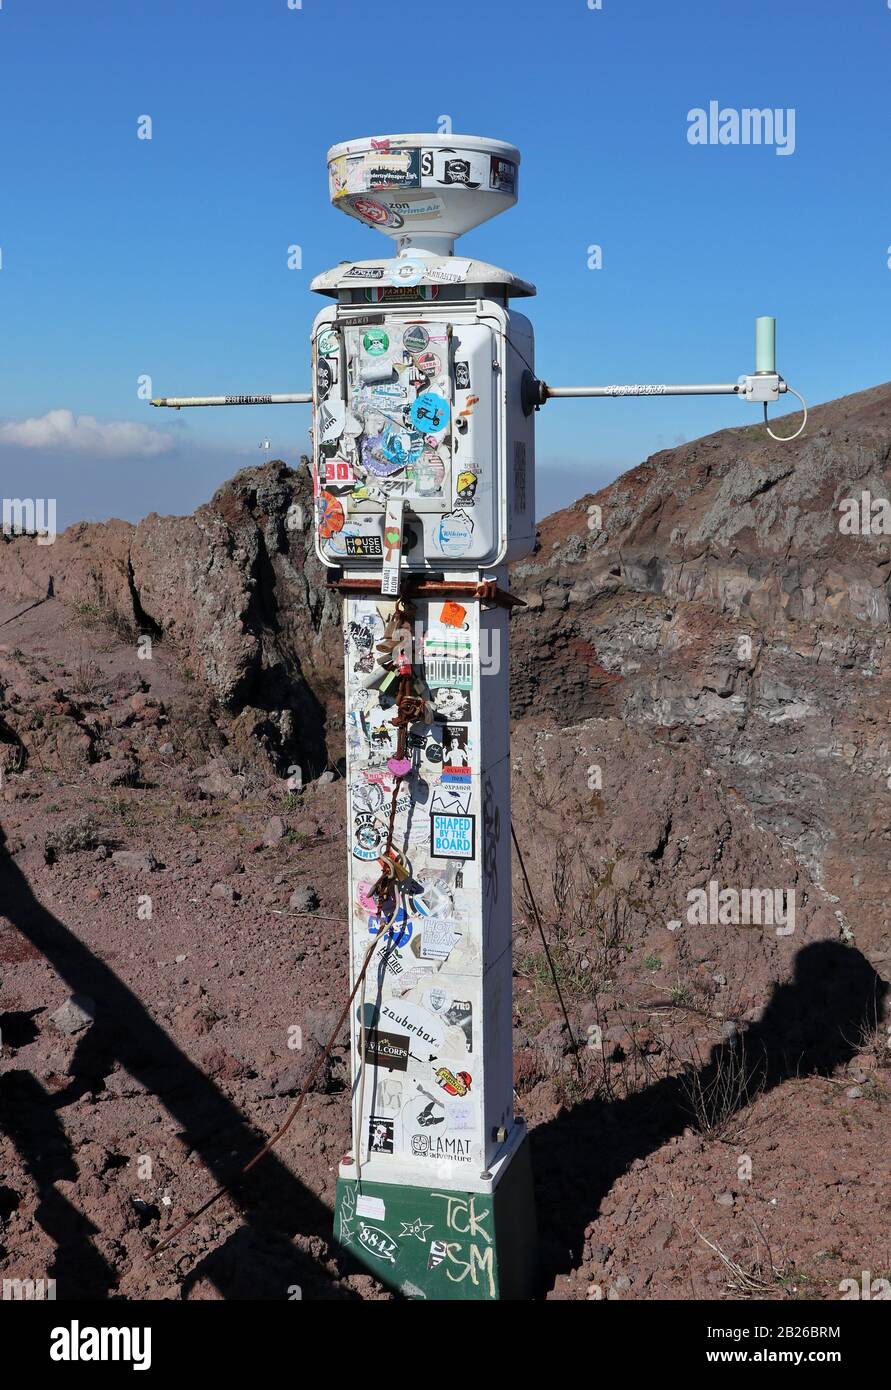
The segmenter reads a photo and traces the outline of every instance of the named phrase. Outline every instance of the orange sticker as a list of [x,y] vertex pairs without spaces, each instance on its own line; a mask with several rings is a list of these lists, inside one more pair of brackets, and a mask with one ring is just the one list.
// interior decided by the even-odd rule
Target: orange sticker
[[452,601],[448,601],[443,606],[440,616],[440,621],[450,626],[459,627],[463,626],[466,616],[466,609],[459,604]]

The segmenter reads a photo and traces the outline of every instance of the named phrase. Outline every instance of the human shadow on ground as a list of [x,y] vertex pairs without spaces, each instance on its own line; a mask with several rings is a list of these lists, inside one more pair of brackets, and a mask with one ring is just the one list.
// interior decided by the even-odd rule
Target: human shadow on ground
[[604,1196],[636,1159],[644,1159],[695,1122],[696,1097],[717,1096],[736,1075],[748,1078],[738,1091],[734,1108],[741,1110],[759,1090],[770,1091],[793,1078],[830,1074],[858,1054],[864,1037],[882,1019],[889,987],[858,950],[830,941],[809,944],[796,954],[791,982],[776,985],[761,1019],[736,1037],[711,1049],[708,1062],[693,1075],[672,1075],[620,1100],[586,1099],[531,1132],[531,1144],[538,1220],[542,1290],[580,1263],[587,1228],[597,1216]]
[[[153,1018],[134,992],[37,899],[21,870],[5,852],[5,838],[0,827],[0,911],[44,957],[71,991],[97,1001],[97,1023],[77,1046],[66,1090],[53,1094],[28,1072],[8,1067],[2,1079],[0,1119],[40,1192],[36,1218],[56,1245],[53,1267],[29,1276],[57,1278],[57,1299],[115,1297],[116,1274],[96,1247],[97,1228],[55,1188],[55,1182],[78,1177],[77,1157],[65,1132],[62,1117],[66,1105],[99,1089],[116,1061],[151,1092],[179,1124],[184,1145],[198,1154],[218,1185],[229,1185],[243,1162],[254,1155],[264,1140],[223,1092],[195,1064]],[[288,1299],[299,1286],[304,1298],[358,1298],[327,1273],[312,1251],[295,1247],[290,1238],[298,1234],[305,1248],[331,1239],[332,1213],[271,1151],[248,1176],[231,1187],[239,1202],[240,1225],[201,1259],[188,1280],[208,1279],[224,1299]],[[160,1265],[175,1263],[189,1247],[190,1232],[157,1259]]]

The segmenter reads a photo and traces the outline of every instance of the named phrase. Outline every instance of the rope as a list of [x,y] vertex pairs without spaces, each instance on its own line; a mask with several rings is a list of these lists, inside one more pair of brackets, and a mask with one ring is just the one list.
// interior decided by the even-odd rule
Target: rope
[[583,1075],[581,1059],[576,1038],[571,1025],[546,937],[536,900],[534,896],[512,820],[511,821],[511,835],[517,854],[528,897],[531,904],[544,950],[571,1044],[579,1077]]

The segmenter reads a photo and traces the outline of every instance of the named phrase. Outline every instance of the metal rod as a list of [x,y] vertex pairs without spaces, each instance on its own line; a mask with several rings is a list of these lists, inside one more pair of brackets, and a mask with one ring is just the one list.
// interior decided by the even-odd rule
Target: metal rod
[[152,406],[178,409],[186,407],[302,404],[312,403],[312,392],[301,393],[254,395],[209,396],[156,398],[151,401]]
[[740,388],[739,383],[720,383],[716,384],[693,384],[689,385],[643,384],[571,387],[555,387],[545,386],[547,397],[560,398],[640,396],[674,396],[739,394]]

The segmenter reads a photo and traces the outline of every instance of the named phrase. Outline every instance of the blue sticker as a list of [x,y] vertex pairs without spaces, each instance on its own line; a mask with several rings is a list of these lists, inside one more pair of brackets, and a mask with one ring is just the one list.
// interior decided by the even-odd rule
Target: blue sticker
[[411,408],[410,414],[411,422],[415,429],[424,434],[435,434],[441,432],[448,425],[450,410],[448,402],[441,396],[433,392],[422,392],[416,399]]
[[383,929],[395,947],[402,947],[410,941],[413,931],[413,923],[409,920],[405,908],[399,907],[391,920],[375,915],[369,917],[368,926],[369,934],[377,937]]
[[472,540],[473,523],[460,511],[443,516],[435,533],[435,544],[444,555],[454,557],[462,556],[469,550]]

